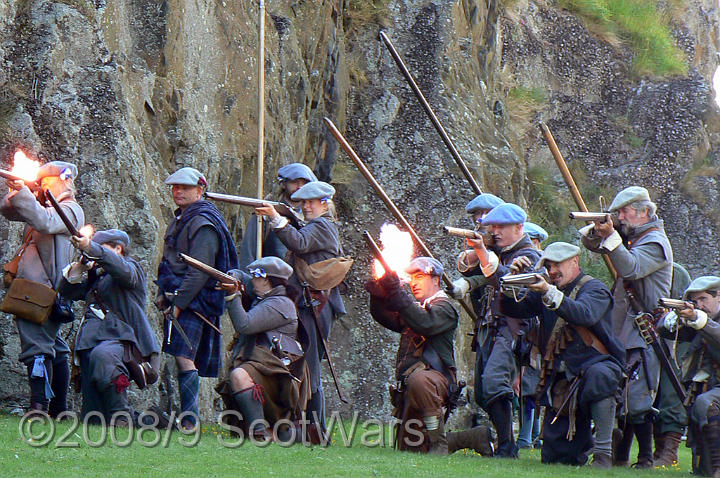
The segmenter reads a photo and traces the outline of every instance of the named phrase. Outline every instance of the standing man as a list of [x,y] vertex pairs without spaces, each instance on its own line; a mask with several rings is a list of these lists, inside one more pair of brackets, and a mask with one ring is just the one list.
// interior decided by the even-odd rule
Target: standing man
[[660,368],[658,358],[639,333],[634,319],[639,313],[652,311],[656,306],[658,299],[669,295],[672,281],[672,248],[664,231],[663,221],[656,216],[656,205],[650,199],[648,191],[644,187],[632,186],[620,191],[610,205],[609,212],[617,215],[620,229],[616,230],[613,221],[596,222],[581,229],[582,242],[589,250],[608,255],[617,271],[618,276],[613,293],[615,303],[613,313],[614,332],[626,349],[627,384],[626,399],[620,414],[623,437],[615,446],[614,465],[628,466],[630,449],[634,434],[639,444],[637,468],[652,468],[654,464],[652,449],[654,410],[653,404],[658,387]]
[[[546,406],[541,462],[583,465],[592,448],[594,467],[611,468],[611,445],[616,406],[615,397],[623,375],[625,349],[613,335],[612,313],[613,303],[611,292],[602,282],[584,273],[579,265],[580,247],[557,241],[546,248],[538,264],[547,268],[550,282],[539,276],[538,281],[528,287],[532,292],[518,302],[503,296],[502,311],[514,316],[540,317],[539,342],[543,357],[539,395],[542,405]],[[595,425],[594,449],[591,431],[591,419]],[[518,262],[527,262],[527,257],[521,257]]]
[[523,230],[523,224],[527,217],[525,211],[515,204],[503,203],[490,211],[482,220],[483,225],[490,228],[497,253],[487,248],[482,239],[466,240],[471,249],[466,255],[467,266],[477,275],[481,274],[488,280],[481,300],[482,308],[478,318],[476,341],[475,400],[488,414],[497,431],[498,445],[495,456],[513,458],[518,458],[518,447],[514,439],[512,426],[513,422],[512,399],[514,395],[513,384],[518,374],[514,352],[517,342],[527,332],[529,320],[501,314],[500,307],[499,278],[510,272],[510,267],[516,258],[525,256],[530,264],[535,264],[541,256]]
[[[539,414],[535,402],[535,392],[539,379],[540,356],[537,352],[537,346],[527,342],[522,350],[527,350],[528,357],[523,360],[529,363],[523,364],[520,375],[521,386],[517,393],[520,393],[518,414],[523,413],[522,425],[518,433],[518,448],[533,448],[540,434],[541,426]],[[523,230],[528,236],[537,250],[542,252],[542,244],[548,237],[548,233],[540,226],[527,220],[523,225]],[[524,340],[529,339],[525,336]]]
[[[139,263],[128,255],[130,238],[123,230],[110,229],[96,232],[92,237],[72,237],[71,242],[83,253],[86,260],[74,262],[64,270],[64,278],[60,284],[60,292],[69,299],[84,300],[87,306],[86,313],[76,337],[74,351],[79,360],[81,376],[82,406],[82,419],[90,412],[100,412],[105,418],[105,423],[117,426],[127,426],[135,417],[127,395],[127,390],[133,378],[141,389],[157,380],[158,376],[160,347],[145,312],[146,300],[146,275]],[[144,365],[135,360],[124,360],[133,356],[136,350]]]
[[693,473],[705,476],[720,477],[720,378],[718,372],[720,368],[720,292],[720,277],[704,276],[694,280],[686,290],[683,299],[690,302],[687,307],[676,313],[671,311],[659,324],[659,330],[662,334],[690,344],[686,354],[682,358],[683,382],[689,384],[687,405],[689,405],[690,427],[687,445],[693,450]]
[[[37,198],[23,182],[7,180],[10,191],[0,202],[0,213],[8,219],[25,223],[22,254],[17,269],[17,278],[24,278],[56,289],[62,277],[62,270],[70,261],[73,249],[70,240],[70,234],[55,210],[49,203],[45,204],[44,196],[39,192]],[[66,400],[69,383],[69,347],[59,334],[61,323],[52,315],[43,325],[18,317],[14,318],[19,334],[21,350],[19,360],[27,366],[30,389],[30,412],[49,411],[53,417],[66,410]],[[74,180],[79,172],[74,164],[61,161],[52,161],[40,167],[37,178],[41,191],[50,190],[69,219],[78,228],[83,227],[85,220],[84,212],[76,201]]]
[[[301,163],[292,163],[279,168],[277,178],[280,190],[276,200],[269,196],[266,199],[284,203],[301,214],[301,202],[292,200],[291,196],[300,188],[310,182],[317,181],[316,176],[309,167]],[[244,271],[250,263],[256,260],[257,236],[257,214],[252,214],[247,224],[240,247],[240,269]],[[288,250],[264,221],[263,226],[263,257],[272,256],[284,259]]]
[[157,283],[159,287],[156,303],[165,315],[165,338],[162,351],[175,356],[178,370],[181,408],[184,415],[181,425],[188,430],[197,426],[198,408],[199,376],[217,378],[221,359],[221,339],[216,329],[220,328],[220,317],[225,309],[224,291],[215,288],[216,281],[181,261],[178,253],[183,253],[224,272],[239,267],[234,243],[221,213],[213,204],[202,199],[207,183],[205,177],[197,170],[191,167],[184,167],[169,176],[164,182],[172,186],[173,200],[178,207],[165,235],[163,256],[159,265]]

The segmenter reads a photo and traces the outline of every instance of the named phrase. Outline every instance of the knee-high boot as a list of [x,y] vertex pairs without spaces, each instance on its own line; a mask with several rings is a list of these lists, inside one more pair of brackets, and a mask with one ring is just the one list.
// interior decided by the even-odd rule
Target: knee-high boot
[[498,441],[498,446],[494,456],[508,458],[518,458],[518,448],[514,440],[512,428],[512,402],[508,399],[498,399],[491,403],[488,407],[490,418],[496,430]]
[[650,469],[654,468],[653,452],[652,448],[653,434],[653,422],[648,420],[640,424],[634,424],[634,430],[635,436],[638,442],[638,460],[635,466],[640,469]]
[[49,413],[51,417],[55,418],[61,413],[67,410],[67,397],[70,379],[70,371],[68,357],[67,353],[57,354],[53,362],[53,366],[51,387],[55,396],[49,403]]

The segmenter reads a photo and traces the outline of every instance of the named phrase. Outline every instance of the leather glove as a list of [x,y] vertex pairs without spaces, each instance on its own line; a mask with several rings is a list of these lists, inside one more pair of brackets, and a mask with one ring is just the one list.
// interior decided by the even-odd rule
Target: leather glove
[[708,319],[708,315],[704,311],[696,309],[694,319],[686,319],[685,322],[686,325],[696,330],[702,329],[707,323]]
[[392,271],[387,272],[377,281],[379,285],[385,289],[388,293],[399,290],[401,289],[400,280],[396,272]]
[[400,311],[410,306],[415,302],[407,293],[402,290],[398,288],[397,290],[389,294],[389,297],[385,300],[385,304],[388,310],[395,311]]
[[364,285],[365,290],[373,297],[385,299],[388,297],[388,293],[385,288],[380,285],[377,280],[370,280],[367,281]]
[[447,288],[447,293],[455,299],[460,300],[469,292],[470,288],[470,283],[464,278],[459,278],[452,282],[452,286]]

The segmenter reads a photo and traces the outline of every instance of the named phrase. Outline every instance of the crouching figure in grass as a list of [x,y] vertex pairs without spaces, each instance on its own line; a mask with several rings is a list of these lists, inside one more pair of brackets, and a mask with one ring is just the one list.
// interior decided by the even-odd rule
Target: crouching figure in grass
[[[255,297],[244,299],[251,304],[247,311],[243,306],[243,296],[237,284],[223,284],[227,297],[227,309],[236,331],[232,347],[232,358],[229,377],[215,388],[223,398],[226,407],[239,412],[242,418],[244,432],[257,441],[275,440],[282,441],[295,441],[303,438],[291,423],[298,418],[307,405],[309,390],[309,376],[302,349],[297,340],[298,316],[294,301],[297,291],[286,284],[294,269],[278,257],[264,257],[253,262],[247,266]],[[248,278],[244,272],[232,270],[230,274],[236,277],[239,283]]]

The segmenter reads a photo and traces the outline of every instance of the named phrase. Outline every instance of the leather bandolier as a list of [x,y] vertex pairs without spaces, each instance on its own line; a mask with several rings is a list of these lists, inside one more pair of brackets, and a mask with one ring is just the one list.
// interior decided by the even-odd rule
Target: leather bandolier
[[[572,441],[575,431],[575,414],[577,410],[578,396],[582,374],[577,375],[572,382],[563,377],[557,380],[553,380],[558,367],[556,361],[574,340],[580,340],[588,347],[592,348],[602,355],[609,355],[608,349],[591,330],[586,327],[569,323],[558,315],[545,347],[542,366],[539,375],[539,380],[536,392],[538,398],[548,391],[550,407],[556,416],[567,416],[569,420],[567,439]],[[567,297],[574,300],[582,287],[594,277],[584,274]],[[541,400],[536,401],[540,404]]]
[[[586,346],[591,347],[601,354],[605,355],[609,354],[607,347],[603,344],[593,332],[586,327],[568,323],[562,318],[558,316],[545,347],[545,351],[543,357],[543,363],[539,373],[540,380],[537,387],[537,393],[541,393],[543,389],[547,386],[547,378],[550,377],[555,369],[555,358],[560,356],[567,348],[571,342],[577,338],[583,341]],[[584,275],[578,282],[568,297],[574,301],[578,292],[586,283],[594,278],[589,275]]]

